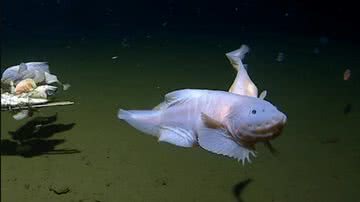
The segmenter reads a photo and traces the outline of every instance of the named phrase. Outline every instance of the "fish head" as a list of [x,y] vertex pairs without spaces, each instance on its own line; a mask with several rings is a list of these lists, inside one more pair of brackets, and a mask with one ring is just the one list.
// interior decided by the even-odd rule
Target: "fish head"
[[252,146],[257,142],[264,142],[272,139],[280,135],[287,121],[287,117],[284,113],[277,109],[274,105],[267,101],[258,98],[250,97],[246,97],[242,103],[234,106],[231,113],[228,118],[228,122],[230,131],[232,135],[238,142]]

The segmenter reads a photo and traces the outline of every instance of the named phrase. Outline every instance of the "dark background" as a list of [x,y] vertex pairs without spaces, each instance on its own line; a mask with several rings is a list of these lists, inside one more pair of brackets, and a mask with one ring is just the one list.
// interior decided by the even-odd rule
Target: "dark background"
[[292,0],[288,1],[282,0],[222,0],[216,1],[196,0],[165,0],[159,1],[141,0],[123,1],[107,0],[91,1],[69,0],[3,0],[1,4],[2,31],[17,30],[25,33],[38,30],[77,31],[99,32],[113,29],[132,30],[151,29],[155,30],[165,28],[172,31],[217,32],[229,32],[233,30],[265,31],[294,33],[308,35],[322,35],[345,38],[351,37],[355,39],[359,32],[358,14],[357,5],[351,1],[310,1]]

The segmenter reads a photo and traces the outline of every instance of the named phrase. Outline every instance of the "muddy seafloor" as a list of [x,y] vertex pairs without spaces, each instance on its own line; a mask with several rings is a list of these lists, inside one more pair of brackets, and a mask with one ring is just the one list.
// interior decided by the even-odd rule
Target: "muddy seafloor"
[[[286,36],[268,33],[236,35],[205,35],[186,33],[144,33],[131,36],[98,35],[75,34],[70,36],[10,38],[2,44],[2,68],[26,61],[48,61],[52,72],[58,75],[59,79],[73,86],[59,98],[74,101],[76,105],[42,110],[36,115],[42,117],[58,116],[56,120],[41,132],[32,131],[31,127],[23,132],[16,131],[31,120],[14,121],[7,112],[1,112],[1,198],[3,202],[22,201],[32,202],[55,201],[172,201],[237,201],[235,195],[239,194],[242,201],[293,201],[355,201],[359,198],[357,191],[360,184],[360,153],[358,127],[360,122],[359,69],[359,50],[349,42],[329,40],[327,44],[321,44],[318,37]],[[252,49],[244,61],[249,65],[248,72],[260,91],[268,90],[267,99],[288,115],[288,123],[282,135],[273,141],[273,146],[280,152],[275,157],[261,144],[257,146],[257,155],[252,164],[243,165],[235,160],[208,152],[199,148],[182,148],[159,142],[154,138],[143,134],[116,118],[119,107],[127,109],[148,109],[161,102],[165,93],[182,88],[219,89],[227,90],[236,75],[224,54],[239,47],[244,42]],[[351,69],[351,79],[343,81],[343,73],[347,68]],[[285,55],[282,62],[275,61],[280,51]]]

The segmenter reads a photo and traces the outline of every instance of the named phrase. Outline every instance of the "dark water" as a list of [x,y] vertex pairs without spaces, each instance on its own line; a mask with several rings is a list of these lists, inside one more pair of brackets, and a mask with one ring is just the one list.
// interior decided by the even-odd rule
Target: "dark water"
[[[129,25],[125,27],[115,23],[105,24],[105,19],[95,21],[98,30],[55,26],[44,29],[37,28],[27,33],[24,25],[5,25],[6,31],[2,36],[1,67],[3,68],[26,61],[49,61],[50,69],[63,80],[73,85],[62,98],[76,102],[74,106],[41,110],[38,116],[50,117],[57,113],[57,119],[50,123],[51,127],[39,134],[24,146],[17,145],[19,141],[10,134],[25,125],[29,127],[29,119],[15,122],[8,113],[1,113],[1,201],[207,201],[356,201],[360,198],[357,192],[360,182],[360,153],[358,127],[360,118],[359,71],[360,62],[358,44],[344,33],[322,37],[322,33],[283,32],[249,25],[238,28],[236,23],[210,26],[205,23],[188,26],[180,24],[163,26],[164,21],[159,20],[159,27]],[[268,90],[267,99],[288,115],[288,123],[282,135],[272,143],[279,152],[275,157],[262,145],[257,145],[257,155],[252,164],[243,165],[232,159],[210,153],[199,148],[186,149],[158,142],[153,138],[137,131],[118,119],[116,115],[119,108],[142,109],[151,108],[162,101],[164,94],[177,89],[186,88],[216,89],[227,90],[236,76],[224,53],[239,48],[241,44],[247,44],[251,49],[245,60],[249,67],[248,72],[260,91]],[[351,69],[351,78],[347,81],[342,80],[345,69]],[[283,62],[275,61],[280,52],[284,54]],[[30,127],[21,134],[27,136],[34,129]],[[55,16],[50,15],[51,19],[59,19]],[[71,24],[71,20],[63,22]]]

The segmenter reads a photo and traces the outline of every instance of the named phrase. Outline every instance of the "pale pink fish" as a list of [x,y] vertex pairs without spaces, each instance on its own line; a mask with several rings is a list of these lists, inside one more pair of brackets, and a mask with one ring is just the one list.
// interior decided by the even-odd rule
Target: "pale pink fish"
[[190,147],[197,145],[211,152],[228,156],[243,162],[250,161],[250,155],[255,156],[254,147],[257,142],[265,142],[279,136],[287,120],[287,116],[269,102],[255,97],[245,96],[223,91],[188,89],[176,91],[169,93],[165,96],[165,101],[154,109],[150,110],[127,110],[120,109],[118,113],[118,118],[124,120],[137,129],[143,132],[157,137],[159,141],[168,143],[183,147]]
[[237,73],[236,77],[228,92],[222,91],[204,90],[188,89],[175,91],[167,94],[164,101],[151,110],[130,110],[128,111],[120,109],[118,113],[118,118],[124,120],[134,127],[143,132],[157,137],[159,141],[166,142],[183,147],[190,147],[197,145],[211,152],[231,157],[243,162],[250,161],[250,155],[255,156],[255,144],[262,141],[272,151],[273,149],[269,141],[280,135],[287,120],[287,116],[269,102],[264,100],[266,93],[262,93],[258,98],[258,90],[256,86],[250,78],[242,61],[249,49],[245,44],[238,49],[226,54],[232,65],[236,69]]

